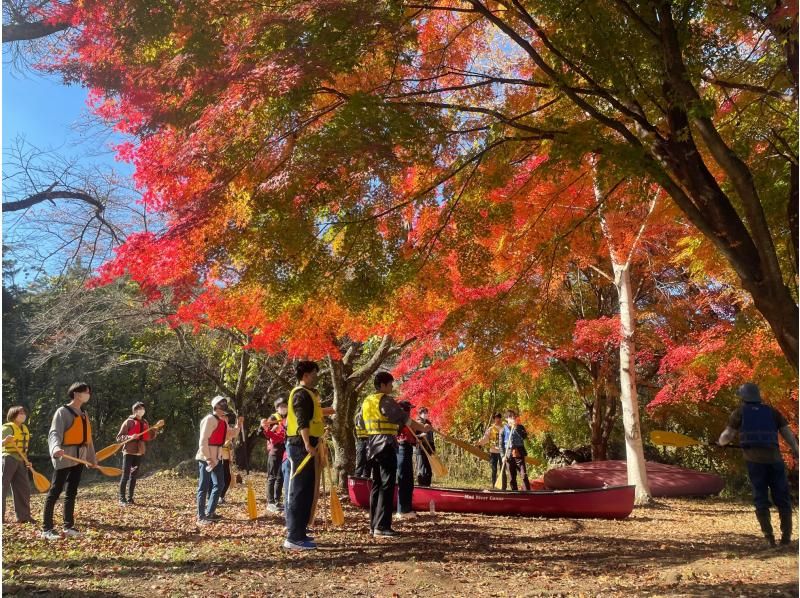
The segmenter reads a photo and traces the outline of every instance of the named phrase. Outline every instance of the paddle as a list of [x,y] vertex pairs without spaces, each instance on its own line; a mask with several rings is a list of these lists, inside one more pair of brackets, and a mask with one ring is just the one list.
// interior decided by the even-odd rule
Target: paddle
[[432,448],[428,445],[426,449],[427,439],[423,436],[419,436],[419,443],[420,447],[426,455],[431,466],[431,469],[434,475],[438,478],[447,477],[449,472],[440,459],[436,454],[432,452]]
[[247,499],[247,512],[250,520],[255,520],[257,517],[257,510],[255,492],[252,483],[252,481],[249,477],[250,460],[247,448],[244,426],[244,420],[242,419],[241,433],[245,451],[246,463],[246,473]]
[[78,463],[83,464],[91,468],[95,468],[99,470],[104,475],[113,477],[118,476],[122,474],[122,470],[118,468],[98,465],[94,465],[89,462],[85,460],[81,459],[64,454],[59,458],[64,458],[71,461]]
[[693,446],[699,446],[719,448],[739,448],[739,445],[721,445],[714,443],[713,444],[705,443],[691,437],[679,433],[657,430],[650,432],[650,439],[653,444],[664,446],[671,446],[681,448]]
[[478,458],[488,462],[491,459],[490,454],[480,449],[469,443],[447,435],[438,430],[433,430],[447,442],[456,446],[470,453]]
[[508,459],[506,454],[503,459],[501,465],[500,469],[498,472],[497,478],[493,487],[498,490],[503,490],[503,476],[505,475]]
[[42,474],[34,470],[32,465],[25,454],[22,452],[16,444],[15,440],[12,440],[11,445],[14,446],[22,458],[26,466],[31,472],[35,486],[38,492],[43,493],[47,492],[51,485],[49,480]]
[[98,462],[104,460],[113,455],[130,440],[137,439],[148,432],[162,428],[165,424],[164,420],[160,420],[145,431],[130,436],[128,440],[110,445],[95,453]]
[[[344,526],[344,515],[341,503],[336,490],[333,478],[332,468],[330,464],[331,461],[329,452],[325,459],[327,465],[326,469],[330,486],[330,509],[331,521],[334,526],[339,527]],[[326,453],[329,450],[326,443],[325,448]]]

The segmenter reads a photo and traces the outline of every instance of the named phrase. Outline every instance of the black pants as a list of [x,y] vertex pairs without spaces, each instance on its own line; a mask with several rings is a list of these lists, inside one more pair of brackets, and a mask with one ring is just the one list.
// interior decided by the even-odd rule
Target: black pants
[[490,453],[491,477],[493,487],[496,482],[498,473],[498,469],[502,462],[500,453]]
[[526,465],[524,456],[516,457],[512,456],[507,461],[507,465],[509,472],[511,489],[515,491],[518,490],[517,479],[517,472],[520,472],[525,490],[531,491],[531,486],[528,478]]
[[119,487],[119,492],[120,500],[126,500],[126,489],[129,483],[127,498],[132,501],[134,493],[142,455],[123,454],[123,472]]
[[415,449],[417,473],[417,485],[420,486],[426,487],[431,485],[432,477],[432,470],[427,455],[420,449]]
[[397,474],[398,496],[398,513],[407,513],[412,511],[412,500],[414,485],[413,456],[413,445],[405,444],[400,444],[398,449]]
[[391,525],[397,472],[397,455],[394,447],[388,446],[369,461],[372,474],[372,485],[370,497],[370,525],[372,530],[386,530],[391,529]]
[[46,497],[43,515],[43,531],[53,530],[53,517],[55,505],[66,485],[66,490],[63,511],[63,524],[65,529],[74,527],[74,508],[78,489],[84,465],[80,464],[69,468],[55,470],[51,480],[51,486]]
[[302,542],[306,536],[306,530],[308,526],[316,490],[315,486],[316,482],[315,470],[317,463],[316,458],[310,460],[303,469],[293,478],[294,473],[307,454],[305,447],[302,443],[286,443],[289,465],[289,477],[287,497],[285,508],[287,532],[287,539],[291,542]]
[[281,447],[280,449],[270,451],[268,456],[267,471],[268,475],[267,482],[267,503],[277,505],[282,502],[283,487],[282,460],[285,448]]
[[354,475],[360,477],[371,477],[369,474],[367,464],[367,445],[368,443],[366,438],[358,438],[356,442],[356,462]]

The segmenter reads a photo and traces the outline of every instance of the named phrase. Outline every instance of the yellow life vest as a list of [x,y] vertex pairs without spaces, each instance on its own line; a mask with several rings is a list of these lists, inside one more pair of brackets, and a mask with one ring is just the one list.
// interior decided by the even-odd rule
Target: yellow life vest
[[309,424],[309,432],[310,436],[319,438],[324,435],[324,423],[322,417],[322,409],[319,395],[315,390],[302,386],[297,386],[291,391],[288,402],[287,427],[287,437],[294,436],[299,436],[299,432],[297,420],[293,404],[293,395],[299,390],[304,390],[308,392],[312,399],[314,404],[314,408],[312,418]]
[[11,421],[2,426],[2,437],[5,438],[10,430],[12,436],[14,436],[16,446],[10,445],[3,445],[2,450],[2,456],[10,455],[19,456],[21,450],[22,454],[27,455],[30,439],[30,434],[26,425],[22,423],[21,427]]
[[398,424],[392,422],[380,412],[380,401],[384,394],[382,393],[375,393],[367,397],[364,401],[362,407],[362,416],[366,430],[368,435],[379,435],[383,434],[394,435],[398,434],[399,428]]
[[65,431],[61,446],[82,446],[91,443],[91,425],[87,415],[81,411],[77,414],[72,408],[66,407],[75,417],[70,427]]

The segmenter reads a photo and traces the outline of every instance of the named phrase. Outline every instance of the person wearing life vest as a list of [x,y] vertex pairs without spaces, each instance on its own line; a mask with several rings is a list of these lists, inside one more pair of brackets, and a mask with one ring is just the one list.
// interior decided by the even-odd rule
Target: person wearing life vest
[[[323,416],[336,414],[332,407],[322,407],[320,396],[316,388],[318,377],[319,367],[314,361],[298,361],[295,372],[298,385],[291,391],[288,401],[286,447],[290,471],[285,509],[287,536],[282,547],[289,550],[313,550],[317,547],[307,530],[317,490],[317,447],[320,439],[324,434],[324,425]],[[311,457],[309,462],[298,472],[299,467],[307,455]]]
[[[523,485],[526,491],[530,491],[531,487],[527,472],[525,459],[527,452],[523,441],[529,436],[524,426],[518,421],[516,412],[510,409],[505,412],[507,422],[500,434],[500,445],[501,453],[504,457],[510,480],[510,486],[513,491],[518,491],[517,478],[517,472],[521,474]],[[505,482],[502,489],[505,490]]]
[[[502,460],[500,445],[500,434],[503,430],[502,415],[499,413],[495,413],[492,418],[492,422],[486,429],[482,438],[476,444],[479,446],[489,445],[492,485],[493,487],[497,479],[498,469]],[[501,473],[505,477],[505,470]]]
[[[431,485],[433,473],[427,454],[420,448],[420,444],[424,444],[425,448],[431,453],[435,453],[434,433],[431,430],[417,435],[419,441],[415,447],[415,454],[417,473],[417,485],[423,487],[427,487]],[[421,424],[429,424],[428,418],[429,412],[426,407],[421,407],[418,412]]]
[[68,394],[71,402],[55,411],[48,435],[48,446],[54,469],[51,485],[46,497],[43,512],[42,537],[49,540],[60,539],[61,535],[54,530],[53,516],[55,505],[66,485],[65,498],[63,508],[63,532],[66,537],[73,537],[81,534],[74,528],[74,507],[84,465],[62,458],[65,455],[79,458],[89,462],[92,467],[96,467],[96,459],[92,436],[92,426],[83,406],[91,399],[92,391],[90,384],[78,381],[69,387]]
[[[417,443],[417,436],[406,426],[402,426],[397,437],[398,446],[397,457],[397,472],[398,502],[397,515],[398,519],[417,518],[417,513],[412,510],[412,501],[414,486],[414,473],[413,454],[414,448]],[[399,405],[409,417],[414,406],[408,401],[399,401]]]
[[[234,412],[228,411],[225,415],[229,428],[228,438],[222,447],[220,456],[222,464],[222,478],[220,492],[217,505],[224,504],[226,495],[232,480],[232,474],[231,465],[233,453],[233,442],[235,435],[230,432],[237,428],[237,417]],[[210,499],[210,489],[206,499]]]
[[262,421],[262,432],[266,437],[268,441],[267,447],[268,451],[267,468],[268,475],[266,492],[267,500],[267,510],[274,513],[280,513],[284,509],[281,507],[284,482],[282,468],[285,455],[286,437],[286,424],[288,412],[288,403],[286,399],[280,398],[275,401],[274,406],[276,410],[270,417]]
[[367,469],[367,447],[368,435],[363,420],[360,409],[358,409],[355,417],[356,447],[356,459],[354,475],[360,477],[369,477],[369,473]]
[[243,418],[239,418],[236,426],[229,426],[227,417],[228,403],[226,398],[218,395],[213,398],[211,402],[212,412],[201,420],[198,451],[195,458],[198,463],[199,475],[197,494],[197,524],[201,526],[220,520],[221,516],[215,513],[218,501],[224,482],[224,465],[222,459],[222,448],[227,441],[237,435],[242,425]]
[[23,457],[27,455],[30,442],[30,433],[25,423],[27,416],[25,408],[21,406],[12,406],[9,410],[7,416],[7,423],[2,426],[2,518],[5,523],[6,499],[10,492],[13,496],[15,515],[18,523],[36,523],[30,512],[30,484],[28,478],[28,468]]
[[378,372],[374,379],[375,393],[370,395],[363,401],[361,409],[362,417],[369,437],[367,446],[368,460],[368,467],[371,471],[372,484],[370,498],[370,534],[376,537],[394,537],[399,535],[391,528],[395,488],[397,476],[397,435],[402,427],[407,426],[414,431],[427,432],[432,430],[431,426],[419,423],[409,417],[409,415],[391,396],[394,378],[387,372]]
[[719,437],[718,444],[723,446],[729,444],[738,432],[739,442],[746,465],[752,489],[756,516],[767,543],[771,546],[776,546],[770,512],[770,492],[780,518],[781,535],[780,544],[787,545],[791,543],[792,523],[792,506],[785,465],[778,444],[779,432],[790,447],[796,461],[798,457],[798,443],[784,416],[772,407],[763,403],[758,386],[752,383],[745,383],[738,389],[737,394],[743,402],[731,415],[727,426]]
[[[116,438],[117,442],[125,442],[122,448],[123,460],[123,472],[119,487],[119,502],[121,506],[134,505],[134,493],[141,462],[146,450],[146,443],[155,438],[158,430],[149,430],[149,423],[144,419],[145,405],[141,402],[137,402],[132,407],[132,414],[122,424]],[[131,438],[138,434],[143,434],[137,438]]]

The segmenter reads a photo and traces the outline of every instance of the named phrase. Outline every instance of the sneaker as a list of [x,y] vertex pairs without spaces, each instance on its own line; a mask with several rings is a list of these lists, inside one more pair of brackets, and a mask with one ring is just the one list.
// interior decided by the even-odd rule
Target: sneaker
[[134,505],[137,503],[135,503],[133,498],[128,498],[127,500],[127,504],[130,505]]
[[373,535],[376,537],[396,537],[400,535],[396,532],[390,528],[391,529],[382,530],[380,529],[374,530]]
[[277,505],[273,503],[271,503],[267,505],[267,511],[273,513],[280,513],[281,511]]
[[225,499],[224,497],[220,497],[218,500],[218,505],[221,504],[225,504]]
[[81,533],[77,530],[73,528],[65,528],[63,531],[64,536],[69,537],[77,537],[81,535]]
[[208,514],[205,516],[205,520],[206,519],[213,522],[214,521],[219,521],[223,519],[223,517],[215,513],[211,513],[213,514]]
[[294,542],[286,539],[283,544],[283,548],[289,550],[313,550],[317,549],[317,545],[312,541],[307,540],[295,541]]
[[128,501],[123,498],[121,499],[119,499],[118,504],[123,507],[128,505],[129,504]]
[[38,523],[37,520],[36,520],[32,518],[30,518],[20,521],[17,522],[20,524],[36,524]]
[[397,519],[414,519],[418,517],[417,513],[413,511],[409,512],[403,513],[399,513],[396,515]]
[[41,537],[48,540],[58,540],[62,538],[61,534],[53,529],[45,531],[41,532]]
[[206,526],[212,524],[213,522],[205,518],[198,518],[196,521],[196,525],[199,526]]

